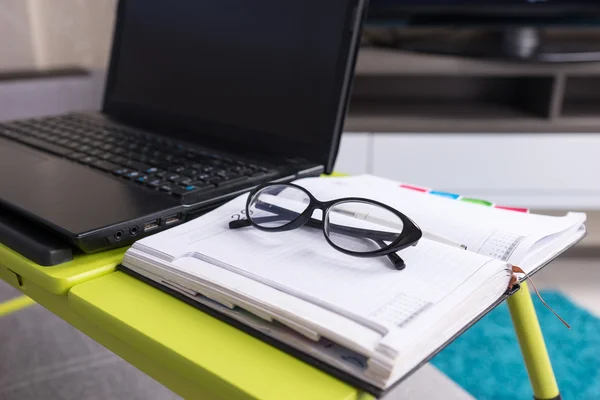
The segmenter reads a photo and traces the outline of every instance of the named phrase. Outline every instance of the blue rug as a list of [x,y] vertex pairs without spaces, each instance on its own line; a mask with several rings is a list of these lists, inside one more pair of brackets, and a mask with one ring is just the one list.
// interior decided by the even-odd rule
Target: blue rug
[[[533,395],[507,307],[505,302],[482,319],[434,358],[431,363],[442,371],[477,399],[532,399]],[[570,331],[534,296],[534,303],[543,332],[559,387],[564,400],[600,400],[600,320],[585,310],[572,303],[568,298],[558,292],[544,291],[541,297],[572,326]]]

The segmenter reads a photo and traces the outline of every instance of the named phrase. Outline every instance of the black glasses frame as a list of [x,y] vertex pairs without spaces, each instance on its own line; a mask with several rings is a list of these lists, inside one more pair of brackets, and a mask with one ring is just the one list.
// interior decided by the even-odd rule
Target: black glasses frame
[[[422,231],[410,218],[392,207],[374,200],[357,197],[346,197],[324,202],[317,199],[305,188],[291,183],[265,183],[252,190],[248,196],[245,210],[247,219],[230,222],[229,227],[235,229],[247,226],[252,226],[262,231],[275,232],[281,232],[296,229],[305,226],[322,230],[326,240],[332,247],[341,252],[348,255],[365,258],[370,257],[387,256],[392,262],[395,268],[400,270],[405,267],[405,262],[395,253],[408,247],[416,245],[422,236]],[[347,202],[359,202],[374,205],[383,208],[397,216],[403,223],[401,234],[336,225],[329,222],[328,214],[332,206]],[[292,187],[305,193],[310,200],[308,206],[301,214],[272,204],[263,203],[260,209],[266,211],[272,210],[275,216],[252,217],[250,213],[250,206],[258,193],[270,186],[282,186]],[[368,252],[357,252],[345,249],[332,242],[327,233],[328,229],[333,232],[354,237],[370,239],[377,243],[380,249]],[[286,212],[293,213],[295,217],[286,224],[278,227],[264,227],[259,223],[281,220],[281,215]],[[321,210],[323,214],[322,221],[311,217],[314,210]],[[385,241],[392,242],[387,245]]]

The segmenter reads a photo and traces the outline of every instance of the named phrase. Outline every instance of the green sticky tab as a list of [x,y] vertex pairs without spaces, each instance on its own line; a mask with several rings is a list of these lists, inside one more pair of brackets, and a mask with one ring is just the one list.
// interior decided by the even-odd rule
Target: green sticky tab
[[492,206],[493,204],[491,202],[479,199],[471,198],[462,198],[459,200],[463,201],[476,204],[487,206]]

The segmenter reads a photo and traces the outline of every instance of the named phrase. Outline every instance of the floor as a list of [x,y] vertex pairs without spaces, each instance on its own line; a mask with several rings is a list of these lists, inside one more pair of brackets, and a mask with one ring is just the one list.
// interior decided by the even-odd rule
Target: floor
[[[59,399],[63,400],[78,399],[122,399],[167,400],[180,398],[173,393],[47,311],[37,305],[0,319],[0,400]],[[534,282],[540,289],[551,288],[560,290],[581,306],[586,308],[600,317],[600,258],[579,258],[565,258],[552,264],[534,276]],[[470,395],[434,367],[427,365],[385,396],[384,400],[418,399],[443,400],[473,400]],[[0,281],[0,301],[15,296],[17,292]]]
[[600,258],[568,258],[560,259],[551,264],[533,277],[533,281],[539,289],[556,289],[567,295],[574,302],[599,317],[600,317]]

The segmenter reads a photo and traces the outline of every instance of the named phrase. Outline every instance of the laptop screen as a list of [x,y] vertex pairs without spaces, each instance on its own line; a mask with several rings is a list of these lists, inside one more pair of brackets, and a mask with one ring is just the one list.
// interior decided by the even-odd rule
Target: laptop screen
[[105,112],[133,122],[141,122],[169,136],[204,145],[217,141],[238,148],[252,147],[273,153],[304,157],[327,166],[332,164],[343,123],[349,80],[346,76],[353,74],[353,31],[357,31],[354,7],[358,0],[258,0],[122,0],[120,4],[104,108]]

